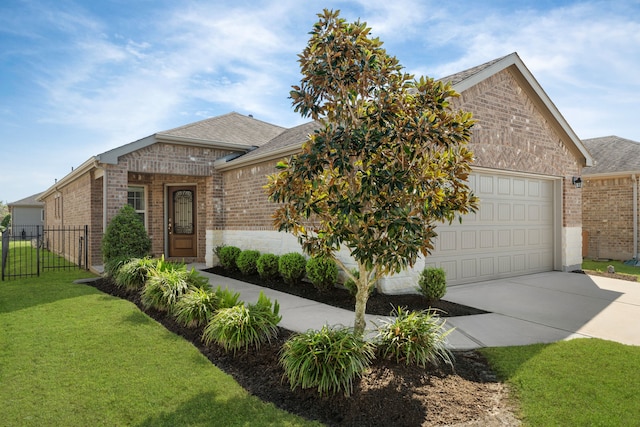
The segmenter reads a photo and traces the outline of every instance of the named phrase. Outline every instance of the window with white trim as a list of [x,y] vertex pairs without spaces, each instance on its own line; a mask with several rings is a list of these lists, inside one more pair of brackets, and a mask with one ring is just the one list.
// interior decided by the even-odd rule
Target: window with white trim
[[128,186],[128,196],[127,203],[132,206],[138,215],[145,226],[145,228],[147,227],[146,218],[146,208],[145,191],[145,187],[141,186]]

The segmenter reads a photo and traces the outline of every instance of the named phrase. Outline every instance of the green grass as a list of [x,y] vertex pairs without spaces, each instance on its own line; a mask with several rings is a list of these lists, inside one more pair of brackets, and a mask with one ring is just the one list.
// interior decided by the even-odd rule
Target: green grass
[[525,426],[638,426],[640,422],[640,348],[597,339],[576,339],[552,344],[542,344],[518,347],[490,348],[482,350],[500,377],[508,383],[515,394]]
[[73,284],[72,280],[90,275],[84,271],[47,272],[41,277],[0,282],[0,424],[11,426],[36,426],[53,425],[76,426],[129,426],[294,426],[311,424],[250,395],[229,376],[214,366],[190,343],[167,330],[127,301],[106,295],[87,285]]
[[631,265],[627,265],[620,261],[596,261],[584,259],[582,266],[582,270],[591,270],[595,271],[606,272],[609,265],[613,265],[616,273],[621,273],[633,275],[638,276],[640,281],[640,267],[636,267]]

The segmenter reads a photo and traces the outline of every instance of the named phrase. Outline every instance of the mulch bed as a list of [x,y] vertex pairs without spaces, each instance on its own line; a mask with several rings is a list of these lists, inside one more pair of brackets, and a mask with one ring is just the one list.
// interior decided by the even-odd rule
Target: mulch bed
[[292,391],[288,383],[282,378],[284,373],[278,362],[280,347],[293,332],[281,328],[277,339],[257,350],[227,354],[221,347],[214,345],[205,346],[201,340],[202,329],[185,328],[176,323],[172,317],[156,310],[147,310],[141,305],[138,293],[127,292],[115,286],[110,280],[100,279],[90,284],[103,292],[131,301],[169,330],[192,342],[213,364],[234,377],[236,381],[250,393],[287,411],[332,426],[428,426],[443,425],[476,426],[498,426],[519,424],[509,408],[506,387],[499,382],[483,357],[476,351],[454,352],[455,367],[429,367],[425,369],[384,360],[376,360],[360,380],[356,382],[351,396],[336,395],[320,397],[315,389]]
[[[347,290],[341,287],[336,287],[328,291],[322,292],[313,287],[311,283],[303,282],[294,285],[290,285],[280,281],[266,281],[257,275],[244,275],[238,271],[230,271],[218,266],[203,271],[235,279],[302,297],[307,299],[350,310],[354,310],[355,299]],[[436,301],[430,304],[425,298],[417,294],[395,295],[389,295],[375,292],[368,300],[366,310],[367,314],[385,316],[390,315],[395,307],[400,307],[413,311],[418,311],[436,309],[441,317],[463,316],[488,313],[487,311],[443,300]]]

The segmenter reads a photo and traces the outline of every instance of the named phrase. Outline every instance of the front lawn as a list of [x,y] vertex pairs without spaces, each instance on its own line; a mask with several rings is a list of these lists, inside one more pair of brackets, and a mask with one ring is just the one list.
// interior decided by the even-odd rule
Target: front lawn
[[632,265],[627,265],[620,261],[597,261],[585,259],[583,260],[582,269],[586,271],[593,271],[597,272],[606,273],[609,265],[612,265],[614,268],[616,273],[626,274],[638,277],[640,281],[640,267],[636,267]]
[[640,419],[640,348],[597,339],[577,339],[551,344],[542,344],[518,347],[492,348],[482,350],[500,377],[509,384],[518,400],[524,425],[535,426],[637,426]]
[[151,319],[130,302],[104,294],[89,286],[71,283],[75,278],[90,276],[85,271],[50,272],[38,278],[0,282],[0,412],[3,425],[22,426],[62,425],[67,426],[129,425],[148,426],[219,426],[312,425],[251,396],[228,375],[218,369],[192,345]]

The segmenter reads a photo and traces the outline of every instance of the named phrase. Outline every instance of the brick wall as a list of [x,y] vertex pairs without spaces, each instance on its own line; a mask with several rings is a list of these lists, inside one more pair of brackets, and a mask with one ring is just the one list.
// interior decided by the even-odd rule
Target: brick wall
[[563,142],[559,134],[528,95],[526,88],[522,87],[512,73],[507,69],[464,91],[459,98],[454,101],[454,107],[473,112],[474,118],[477,122],[473,128],[470,148],[474,153],[477,166],[552,176],[563,177],[563,227],[581,226],[582,191],[574,187],[571,182],[572,176],[580,176],[581,166],[574,155]]
[[222,177],[224,192],[224,230],[273,230],[273,224],[272,215],[276,207],[274,203],[269,202],[263,186],[267,183],[266,176],[276,172],[276,161],[269,161],[225,171]]
[[[206,148],[157,143],[120,157],[116,170],[126,171],[126,180],[122,181],[120,173],[112,180],[113,186],[109,190],[115,192],[110,199],[114,207],[108,214],[112,215],[126,203],[126,188],[130,185],[144,185],[147,193],[147,225],[152,244],[152,253],[157,256],[165,253],[165,194],[167,185],[196,185],[198,252],[197,261],[204,261],[206,252],[206,230],[222,229],[222,175],[212,167],[215,160],[231,153],[233,151]],[[124,187],[123,198],[119,194]]]
[[[580,175],[581,168],[573,153],[565,146],[559,135],[521,87],[510,71],[506,70],[467,90],[454,103],[454,109],[461,108],[472,112],[477,123],[474,127],[470,147],[474,152],[476,161],[474,165],[489,168],[559,177],[563,177],[563,227],[579,227],[582,222],[582,191],[571,184],[571,177]],[[275,160],[224,171],[223,176],[224,200],[224,229],[241,230],[245,229],[269,230],[273,228],[271,218],[275,205],[268,202],[262,186],[266,184],[266,175],[275,173]]]
[[586,249],[588,258],[627,260],[634,257],[633,250],[633,182],[630,176],[624,177],[598,178],[589,178],[583,179],[583,229],[586,233]]

